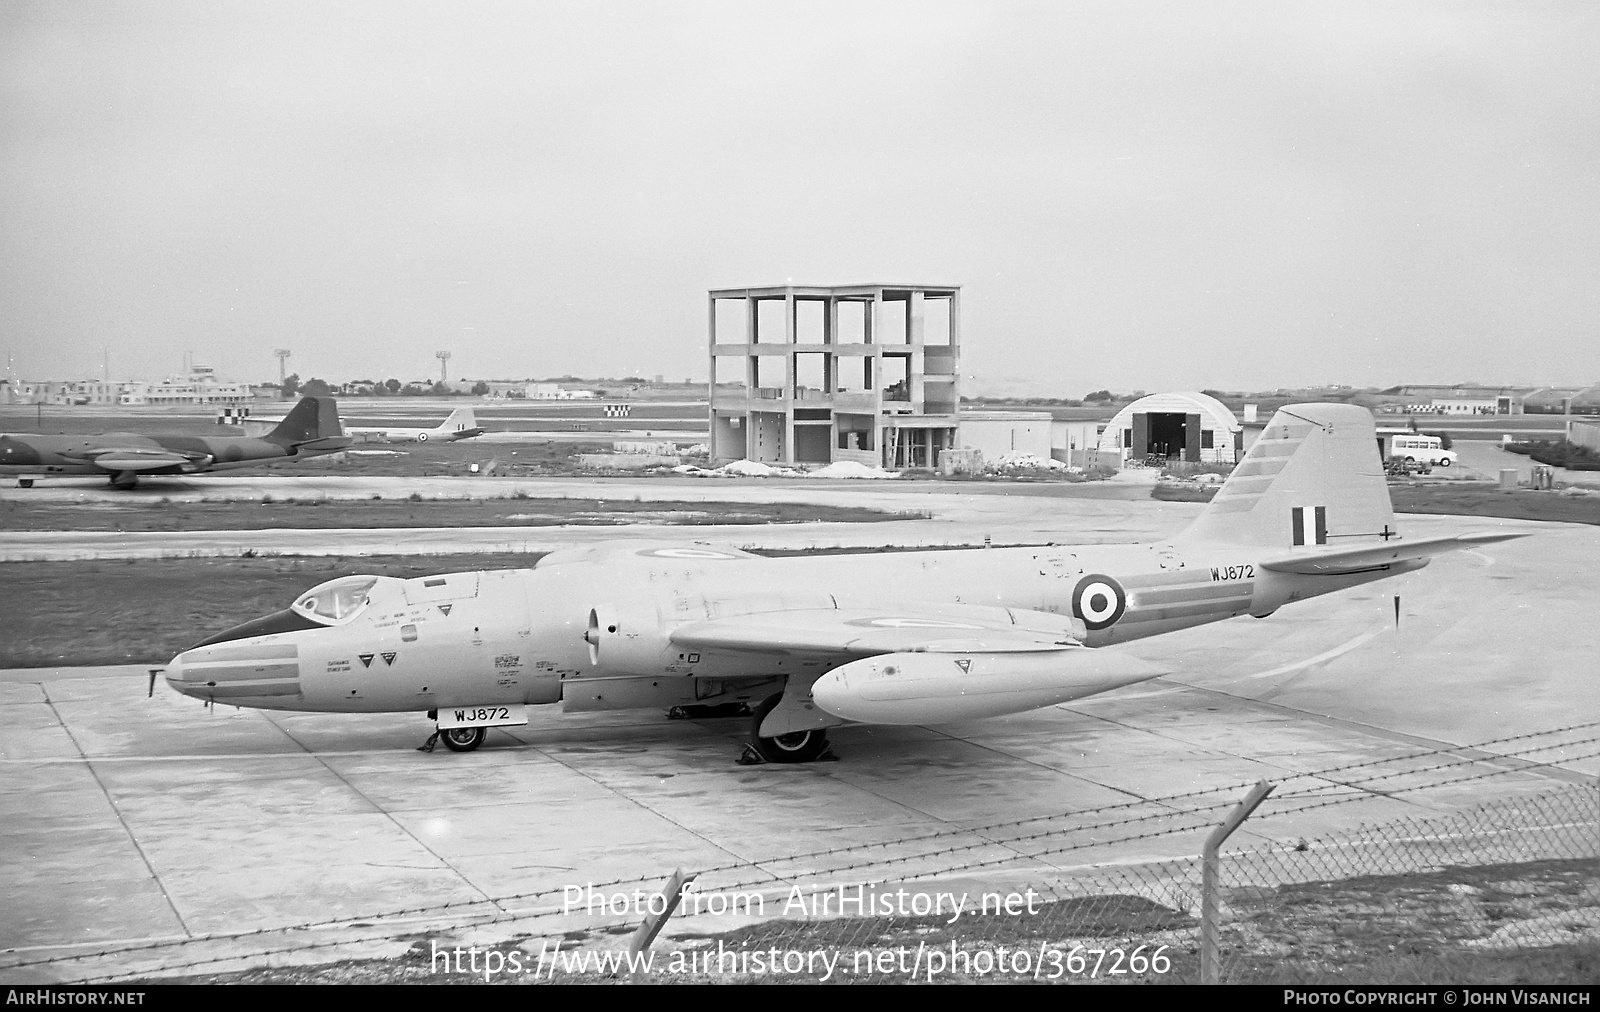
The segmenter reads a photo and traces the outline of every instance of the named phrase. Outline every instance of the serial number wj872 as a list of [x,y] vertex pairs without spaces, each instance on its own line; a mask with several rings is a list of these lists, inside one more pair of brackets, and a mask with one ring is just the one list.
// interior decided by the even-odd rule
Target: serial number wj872
[[1217,582],[1235,580],[1253,579],[1255,575],[1253,564],[1245,564],[1216,567],[1211,567],[1212,581]]
[[511,716],[509,708],[505,707],[484,707],[468,709],[456,709],[451,712],[456,721],[466,723],[484,723],[509,720]]

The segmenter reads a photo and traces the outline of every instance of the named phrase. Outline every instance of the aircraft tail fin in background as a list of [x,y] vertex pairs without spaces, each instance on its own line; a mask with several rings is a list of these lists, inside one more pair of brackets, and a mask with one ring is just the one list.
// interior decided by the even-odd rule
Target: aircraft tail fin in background
[[291,446],[334,437],[342,437],[344,433],[338,415],[336,401],[333,397],[308,396],[303,398],[276,427],[262,438],[284,446]]
[[471,429],[476,428],[475,416],[472,408],[468,407],[456,408],[439,427],[436,431],[447,434],[465,429]]
[[1372,417],[1365,408],[1343,404],[1290,404],[1277,411],[1247,454],[1197,520],[1178,540],[1282,548],[1320,545],[1354,547],[1366,543],[1384,543],[1395,537],[1394,516]]

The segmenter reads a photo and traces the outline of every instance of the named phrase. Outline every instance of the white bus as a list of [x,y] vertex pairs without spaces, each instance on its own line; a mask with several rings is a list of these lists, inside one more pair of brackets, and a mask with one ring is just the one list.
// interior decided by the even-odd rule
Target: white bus
[[1456,463],[1458,456],[1455,451],[1445,449],[1441,437],[1423,434],[1409,432],[1383,434],[1381,438],[1384,443],[1384,455],[1386,459],[1396,459],[1442,467],[1450,467]]

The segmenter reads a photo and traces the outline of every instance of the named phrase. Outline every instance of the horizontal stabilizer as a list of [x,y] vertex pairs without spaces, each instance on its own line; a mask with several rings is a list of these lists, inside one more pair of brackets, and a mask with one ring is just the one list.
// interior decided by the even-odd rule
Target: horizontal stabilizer
[[1071,619],[1043,613],[977,606],[928,606],[906,610],[809,609],[759,613],[694,623],[675,630],[670,637],[676,647],[706,651],[720,650],[863,657],[890,652],[997,653],[1056,651],[1077,647],[1082,630],[1075,637]]
[[354,441],[350,436],[328,436],[293,444],[297,452],[306,454],[337,451],[349,447]]
[[1308,550],[1265,560],[1258,564],[1264,569],[1280,573],[1315,576],[1320,575],[1330,576],[1367,571],[1394,563],[1430,557],[1452,551],[1506,541],[1525,536],[1527,532],[1503,533],[1495,531],[1415,540],[1395,540],[1379,545],[1364,544],[1358,547]]
[[849,662],[823,675],[812,685],[812,701],[824,711],[850,721],[883,724],[939,723],[1022,712],[1067,701],[1166,674],[1168,669],[1111,649],[1075,646],[1046,653],[895,653]]

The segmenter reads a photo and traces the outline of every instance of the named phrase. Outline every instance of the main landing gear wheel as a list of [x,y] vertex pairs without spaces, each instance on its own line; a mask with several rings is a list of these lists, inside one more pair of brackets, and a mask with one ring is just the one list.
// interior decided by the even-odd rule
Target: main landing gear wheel
[[481,726],[440,729],[440,737],[446,747],[455,752],[469,752],[478,748],[483,742],[486,736],[487,728]]
[[769,763],[804,763],[816,760],[828,750],[828,741],[825,729],[812,729],[774,737],[761,737],[759,733],[763,720],[782,700],[784,694],[778,693],[769,697],[754,709],[751,734],[752,744],[757,753]]

